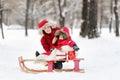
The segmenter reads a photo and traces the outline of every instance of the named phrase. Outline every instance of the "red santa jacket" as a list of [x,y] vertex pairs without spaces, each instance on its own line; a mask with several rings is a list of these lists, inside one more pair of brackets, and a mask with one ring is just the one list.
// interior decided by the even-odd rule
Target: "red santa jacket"
[[43,47],[46,52],[46,53],[43,54],[50,55],[51,52],[49,51],[53,48],[54,44],[52,44],[52,39],[53,41],[55,31],[61,29],[58,27],[55,28],[53,28],[51,34],[48,34],[44,33],[43,37],[41,39],[41,41],[40,41]]

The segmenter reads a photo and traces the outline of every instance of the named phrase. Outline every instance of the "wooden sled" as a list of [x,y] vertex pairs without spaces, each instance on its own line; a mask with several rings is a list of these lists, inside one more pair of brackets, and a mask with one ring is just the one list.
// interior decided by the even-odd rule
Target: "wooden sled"
[[23,57],[21,56],[19,57],[18,58],[19,64],[20,66],[23,71],[28,73],[29,72],[37,72],[35,73],[40,72],[47,72],[47,70],[42,70],[32,69],[26,66],[25,62],[35,61],[33,60],[35,59],[23,59]]
[[[78,63],[82,62],[80,61],[85,59],[83,58],[79,58],[69,59],[67,55],[56,55],[59,56],[66,56],[66,58],[65,59],[57,60],[53,60],[47,61],[48,65],[47,69],[46,70],[32,69],[28,67],[27,67],[25,63],[28,62],[34,61],[34,59],[23,59],[23,57],[22,56],[18,57],[19,64],[22,70],[25,72],[29,73],[30,72],[34,73],[47,72],[54,72],[52,71],[60,72],[64,71],[67,72],[71,72],[71,71],[84,73],[84,69],[82,69],[80,68],[80,64]],[[66,61],[66,62],[70,61],[71,59],[74,63],[74,68],[72,69],[54,69],[54,67],[53,66],[56,61]]]

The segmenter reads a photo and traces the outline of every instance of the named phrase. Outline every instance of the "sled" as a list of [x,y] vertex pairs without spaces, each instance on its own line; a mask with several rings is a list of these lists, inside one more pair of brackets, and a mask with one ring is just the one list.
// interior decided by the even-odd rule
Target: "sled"
[[[42,70],[38,69],[34,69],[30,68],[25,64],[28,62],[32,62],[36,60],[32,59],[23,59],[23,57],[22,56],[18,57],[19,64],[22,70],[23,71],[29,73],[34,73],[47,72],[55,72],[53,71],[58,72],[63,72],[61,71],[68,72],[72,72],[70,71],[75,72],[79,72],[84,73],[84,69],[81,69],[80,67],[80,63],[83,59],[84,61],[84,58],[75,58],[75,56],[70,57],[72,58],[68,57],[68,55],[55,55],[58,56],[66,56],[66,58],[58,60],[52,60],[46,61],[48,65],[47,64],[47,69]],[[72,69],[54,69],[54,67],[53,66],[56,61],[62,61],[69,62],[71,59],[74,63],[74,68]]]
[[41,72],[47,72],[47,70],[42,70],[32,69],[26,66],[25,62],[30,62],[35,60],[33,59],[23,59],[23,57],[21,56],[19,57],[18,58],[19,64],[22,70],[23,71],[28,73],[31,72],[36,72],[34,73]]

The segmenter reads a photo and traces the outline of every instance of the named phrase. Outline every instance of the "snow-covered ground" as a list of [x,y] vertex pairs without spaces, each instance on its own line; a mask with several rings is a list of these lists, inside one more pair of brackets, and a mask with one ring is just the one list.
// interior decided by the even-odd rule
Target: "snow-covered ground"
[[[35,56],[34,54],[37,49],[40,52],[44,52],[40,43],[40,37],[37,30],[30,30],[28,31],[29,35],[28,37],[25,37],[24,32],[25,34],[24,30],[19,30],[21,29],[16,30],[8,29],[10,30],[6,29],[4,31],[5,35],[5,39],[3,40],[0,35],[0,79],[3,80],[119,80],[120,78],[119,73],[120,75],[120,48],[120,37],[115,37],[113,33],[109,33],[109,30],[107,29],[103,29],[102,32],[101,37],[96,39],[92,39],[88,40],[87,38],[82,38],[78,36],[79,32],[79,30],[78,29],[74,30],[74,34],[72,34],[72,37],[75,42],[76,40],[76,42],[80,48],[79,55],[79,57],[82,57],[86,59],[80,63],[81,67],[85,69],[85,73],[67,72],[57,72],[49,73],[47,72],[35,74],[31,73],[24,73],[20,68],[18,62],[18,58],[19,56],[23,56],[25,58],[34,58]],[[72,65],[68,63],[64,63],[64,68],[71,67],[72,67]],[[38,64],[33,64],[36,65]]]

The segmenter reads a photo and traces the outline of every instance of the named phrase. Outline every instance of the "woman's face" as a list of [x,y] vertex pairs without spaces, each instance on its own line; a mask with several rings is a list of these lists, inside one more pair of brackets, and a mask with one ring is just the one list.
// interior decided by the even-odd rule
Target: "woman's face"
[[50,34],[51,32],[52,31],[50,26],[45,26],[44,29],[45,33]]

